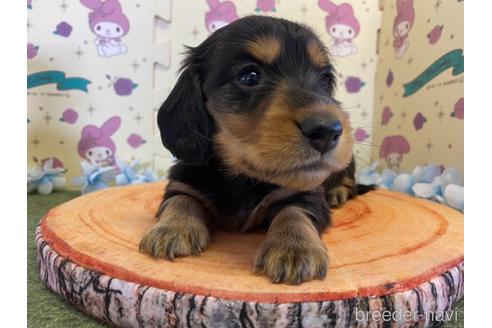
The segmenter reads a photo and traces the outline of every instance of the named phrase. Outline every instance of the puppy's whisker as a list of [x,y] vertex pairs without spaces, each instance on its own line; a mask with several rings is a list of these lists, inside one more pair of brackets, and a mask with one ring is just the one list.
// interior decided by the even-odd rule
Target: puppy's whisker
[[376,145],[373,145],[369,143],[354,142],[354,145],[356,145],[363,148],[367,147],[376,148],[378,149],[380,147]]
[[209,141],[213,142],[213,139],[209,138],[209,137],[204,135],[192,128],[190,130],[195,134]]
[[366,155],[370,158],[372,157],[370,153],[369,152],[368,153],[366,149],[361,147],[361,148],[358,149],[361,150]]

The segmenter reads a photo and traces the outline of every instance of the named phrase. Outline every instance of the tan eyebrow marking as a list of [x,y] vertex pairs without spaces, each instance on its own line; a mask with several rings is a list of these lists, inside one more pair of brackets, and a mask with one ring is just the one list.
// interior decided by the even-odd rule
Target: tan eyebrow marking
[[325,51],[319,44],[316,40],[312,40],[308,42],[307,47],[307,52],[311,60],[316,66],[321,67],[322,67],[329,64],[329,58]]
[[267,37],[263,37],[253,41],[248,42],[246,47],[249,52],[257,59],[265,63],[269,64],[273,62],[280,54],[281,49],[281,45],[280,40],[273,36],[269,36]]

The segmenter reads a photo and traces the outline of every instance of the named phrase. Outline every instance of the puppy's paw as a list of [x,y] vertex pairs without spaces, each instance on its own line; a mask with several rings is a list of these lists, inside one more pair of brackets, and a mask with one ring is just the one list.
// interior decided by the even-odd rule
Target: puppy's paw
[[256,255],[254,271],[263,274],[270,278],[273,283],[284,283],[297,285],[305,281],[316,279],[324,279],[326,275],[328,264],[328,258],[326,250],[323,244],[309,240],[303,241],[286,243],[281,240],[266,239],[261,245]]
[[202,220],[192,217],[174,217],[166,217],[151,230],[144,235],[139,245],[139,251],[149,254],[156,258],[163,258],[171,260],[176,257],[182,256],[195,255],[206,249],[210,240],[210,234],[206,225]]
[[352,194],[351,188],[342,185],[337,187],[336,187],[328,191],[327,200],[331,208],[338,208],[345,204]]

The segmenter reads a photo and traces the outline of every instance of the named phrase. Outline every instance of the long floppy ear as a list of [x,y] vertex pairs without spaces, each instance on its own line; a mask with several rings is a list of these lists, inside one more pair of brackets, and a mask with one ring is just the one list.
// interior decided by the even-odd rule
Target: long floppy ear
[[181,74],[174,88],[166,100],[161,107],[158,114],[158,126],[160,130],[161,138],[164,145],[175,157],[186,162],[194,164],[202,164],[208,161],[211,151],[211,141],[212,121],[204,106],[200,84],[197,77],[187,68]]

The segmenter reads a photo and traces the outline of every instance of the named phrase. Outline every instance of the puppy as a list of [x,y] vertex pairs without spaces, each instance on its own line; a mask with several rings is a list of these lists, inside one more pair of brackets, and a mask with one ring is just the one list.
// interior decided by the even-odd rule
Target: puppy
[[335,83],[334,69],[327,50],[317,36],[307,27],[282,19],[260,16],[250,16],[238,20],[218,30],[196,48],[190,48],[177,83],[157,115],[163,144],[180,160],[170,169],[169,182],[156,216],[158,223],[141,239],[139,250],[158,258],[172,259],[176,257],[197,254],[206,249],[211,240],[210,230],[216,227],[236,231],[248,231],[260,228],[267,229],[267,235],[257,252],[254,265],[255,271],[268,276],[272,282],[294,284],[313,279],[323,279],[327,271],[327,251],[319,236],[328,227],[330,220],[329,208],[339,206],[358,193],[354,180],[354,162],[352,152],[352,140],[348,117],[340,108],[334,97]]

